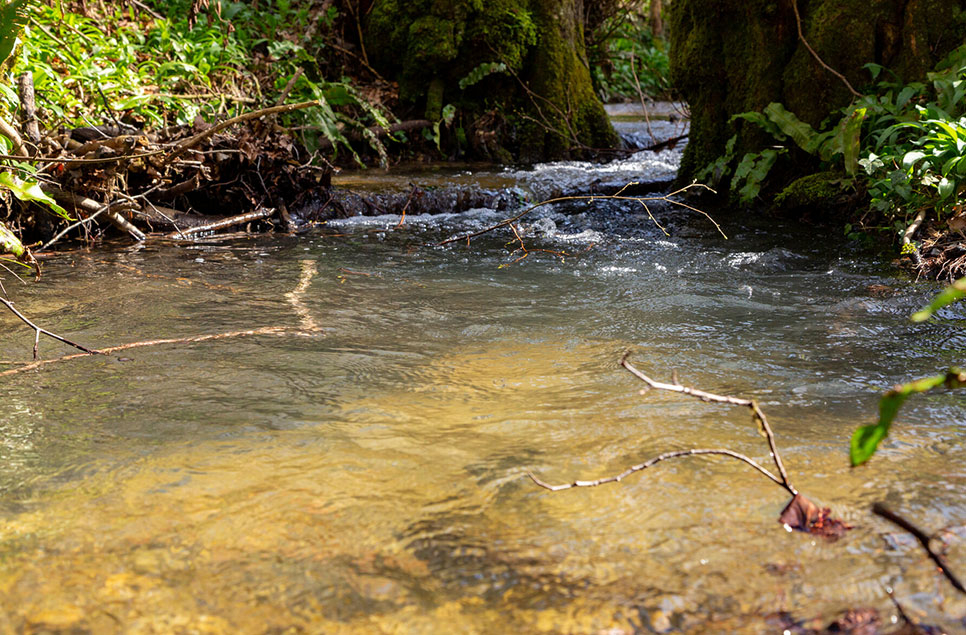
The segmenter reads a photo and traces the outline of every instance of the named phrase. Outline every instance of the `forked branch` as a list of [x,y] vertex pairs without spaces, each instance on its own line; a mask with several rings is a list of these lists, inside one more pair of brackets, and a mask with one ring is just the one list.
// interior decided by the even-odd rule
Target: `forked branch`
[[21,313],[14,307],[13,303],[3,298],[0,298],[0,303],[2,303],[18,318],[32,328],[35,332],[35,340],[33,350],[33,358],[36,362],[38,358],[39,339],[42,334],[85,352],[87,354],[92,355],[101,354],[101,351],[88,348],[57,334],[51,332],[37,325]]
[[618,482],[636,472],[641,471],[667,459],[687,456],[708,455],[718,455],[727,456],[741,461],[751,466],[795,497],[799,494],[790,482],[776,446],[774,435],[763,413],[755,401],[736,397],[718,395],[682,385],[675,378],[674,383],[657,382],[626,361],[630,353],[625,353],[620,362],[623,367],[651,388],[681,393],[694,397],[702,401],[747,407],[752,411],[754,419],[762,433],[767,438],[771,456],[779,475],[777,476],[749,457],[727,449],[691,449],[664,453],[637,465],[631,466],[619,474],[591,481],[579,481],[558,485],[546,483],[528,471],[528,476],[539,486],[552,491],[558,491],[575,487],[591,487],[612,482]]

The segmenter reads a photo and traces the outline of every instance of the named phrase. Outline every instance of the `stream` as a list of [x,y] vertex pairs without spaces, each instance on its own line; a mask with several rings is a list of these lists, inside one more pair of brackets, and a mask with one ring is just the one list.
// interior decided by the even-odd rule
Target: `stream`
[[[55,333],[92,347],[315,322],[322,332],[260,334],[130,349],[108,356],[83,357],[6,376],[0,427],[0,632],[189,633],[540,633],[795,632],[792,627],[823,628],[850,608],[876,608],[885,627],[898,618],[887,587],[911,617],[955,632],[966,629],[966,598],[955,593],[910,537],[868,512],[879,500],[947,539],[949,561],[966,575],[966,400],[961,390],[910,398],[878,454],[861,470],[848,467],[848,440],[856,426],[874,422],[880,393],[895,384],[964,363],[966,308],[953,306],[925,325],[908,320],[940,287],[914,280],[850,244],[837,231],[725,209],[707,216],[660,201],[650,203],[574,200],[539,208],[520,221],[527,257],[507,229],[439,248],[434,243],[497,223],[509,213],[481,207],[457,214],[364,217],[333,221],[300,236],[259,236],[63,253],[46,262],[40,283],[3,282],[20,311]],[[626,349],[637,367],[660,379],[758,400],[770,422],[796,488],[854,527],[836,543],[785,529],[776,521],[789,496],[748,466],[719,457],[679,458],[602,487],[552,492],[534,486],[526,469],[553,483],[607,476],[662,452],[695,447],[729,448],[769,465],[768,449],[746,411],[650,390],[617,364]],[[679,149],[639,153],[602,166],[570,162],[507,170],[467,165],[345,175],[342,186],[383,191],[451,185],[502,189],[531,202],[608,180],[662,180],[674,175]],[[0,358],[29,361],[34,333],[5,312]],[[39,351],[45,359],[77,352],[44,338]]]

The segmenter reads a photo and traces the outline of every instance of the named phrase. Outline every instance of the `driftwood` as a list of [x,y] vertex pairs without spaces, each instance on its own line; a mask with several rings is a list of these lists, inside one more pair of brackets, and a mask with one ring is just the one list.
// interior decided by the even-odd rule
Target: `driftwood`
[[[42,164],[37,176],[43,190],[76,218],[44,236],[44,250],[76,231],[89,232],[90,226],[107,221],[137,241],[145,240],[156,225],[180,239],[253,221],[266,221],[274,215],[284,227],[315,215],[321,196],[315,192],[328,186],[329,168],[312,169],[310,154],[278,126],[254,126],[258,119],[319,105],[317,101],[277,105],[248,112],[213,125],[197,123],[194,128],[174,127],[146,134],[122,122],[78,128],[68,133],[44,137],[37,125],[31,78],[26,74],[19,79],[22,97],[21,126],[29,142],[24,141],[17,130],[0,120],[0,133],[12,138],[12,154],[0,154],[0,158]],[[242,213],[226,218],[206,218],[199,225],[197,210],[230,209]],[[233,125],[239,129],[231,135],[218,135]]]
[[186,238],[198,234],[212,232],[258,220],[266,219],[274,215],[276,211],[275,209],[262,208],[253,212],[247,213],[226,218],[210,223],[189,228],[178,230],[167,235],[168,238]]

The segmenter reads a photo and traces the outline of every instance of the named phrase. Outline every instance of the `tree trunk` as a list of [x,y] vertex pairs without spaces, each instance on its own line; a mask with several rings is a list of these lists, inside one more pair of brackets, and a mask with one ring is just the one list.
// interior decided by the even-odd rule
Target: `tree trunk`
[[652,35],[656,38],[664,38],[663,12],[663,4],[662,0],[650,0],[650,24]]
[[439,121],[444,105],[456,106],[456,138],[465,137],[473,154],[501,160],[538,161],[585,154],[592,148],[612,148],[619,142],[593,88],[585,49],[583,0],[496,0],[478,3],[471,0],[375,0],[366,23],[365,44],[373,65],[383,74],[399,83],[400,99],[418,117]]

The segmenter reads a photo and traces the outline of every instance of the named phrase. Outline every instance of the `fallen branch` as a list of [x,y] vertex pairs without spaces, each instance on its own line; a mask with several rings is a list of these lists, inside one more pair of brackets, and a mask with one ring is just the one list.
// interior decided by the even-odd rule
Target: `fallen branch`
[[2,155],[8,158],[16,160],[23,160],[27,158],[29,154],[18,131],[8,122],[0,116],[0,134],[8,138],[11,143],[15,155]]
[[710,455],[726,456],[744,462],[792,495],[791,499],[781,513],[778,521],[791,528],[822,536],[832,540],[837,539],[850,527],[831,517],[829,508],[821,509],[798,492],[791,484],[777,449],[773,433],[767,420],[755,401],[736,397],[718,395],[682,385],[675,378],[672,383],[658,382],[641,372],[627,361],[628,353],[620,361],[621,366],[652,388],[685,394],[702,401],[747,407],[751,410],[761,433],[767,438],[771,457],[778,472],[777,476],[751,458],[728,449],[711,449],[697,448],[666,452],[641,463],[630,467],[618,474],[590,481],[577,480],[567,483],[555,485],[543,481],[527,469],[526,474],[538,486],[553,491],[559,491],[577,487],[593,487],[607,483],[618,482],[631,475],[668,459],[691,456]]
[[121,155],[98,158],[80,158],[37,156],[24,156],[4,154],[0,154],[0,159],[15,160],[26,162],[35,162],[61,164],[68,166],[87,164],[95,164],[114,163],[159,155],[168,152],[165,148],[153,151],[129,155]]
[[35,90],[31,72],[24,72],[18,78],[18,83],[21,106],[21,122],[27,136],[35,148],[42,142],[36,110]]
[[45,360],[37,360],[35,344],[34,361],[0,372],[0,377],[19,374],[51,364],[72,360],[92,355],[107,355],[131,349],[170,344],[180,344],[202,342],[248,336],[269,335],[313,336],[323,331],[315,322],[302,301],[304,295],[317,271],[314,261],[303,261],[301,275],[296,288],[284,296],[299,317],[300,326],[269,326],[251,329],[188,337],[148,340],[106,347],[96,350],[87,348],[37,326],[16,310],[10,302],[2,298],[0,300],[19,318],[36,330],[38,336],[42,333],[82,350],[85,354],[73,354]]
[[275,213],[276,209],[262,208],[251,212],[227,218],[207,224],[175,231],[165,236],[168,238],[185,238],[196,234],[214,231],[246,223],[271,217]]
[[903,517],[887,508],[883,503],[877,502],[872,506],[872,512],[900,527],[914,536],[948,581],[960,592],[966,593],[966,588],[949,566],[944,556],[932,549],[931,544],[932,538],[921,529]]
[[[108,355],[122,351],[138,348],[169,344],[183,344],[258,335],[281,335],[285,334],[306,335],[308,334],[297,327],[277,326],[269,326],[252,329],[189,337],[149,340],[101,348],[91,354]],[[86,354],[72,354],[61,357],[35,361],[19,367],[0,372],[0,377],[17,374],[55,363],[86,357]]]
[[706,455],[724,455],[740,460],[750,465],[777,484],[783,487],[785,486],[780,479],[749,457],[726,449],[688,449],[690,450],[674,451],[665,453],[652,458],[640,464],[629,467],[619,474],[591,481],[584,481],[576,480],[570,483],[557,485],[551,485],[541,480],[528,470],[527,475],[539,486],[552,491],[559,491],[576,487],[593,487],[612,482],[618,482],[636,472],[641,471],[667,459],[687,456]]
[[51,332],[35,324],[15,308],[12,302],[0,297],[0,303],[2,303],[17,317],[29,326],[35,331],[35,340],[33,350],[33,359],[37,360],[38,356],[39,338],[41,334],[45,335],[73,347],[85,352],[88,355],[95,355],[104,353],[98,350],[88,348],[57,334]]
[[722,396],[685,386],[678,383],[669,384],[656,381],[647,376],[630,364],[627,360],[629,353],[625,353],[620,363],[627,370],[653,388],[686,394],[705,402],[721,403],[749,408],[762,434],[766,437],[769,447],[771,457],[777,468],[781,477],[781,485],[793,495],[798,494],[797,490],[791,485],[777,448],[773,432],[764,414],[755,401],[746,399],[728,396]]
[[103,212],[106,218],[119,229],[127,233],[139,242],[145,240],[145,234],[124,217],[113,207],[131,204],[126,201],[115,201],[106,205],[99,202],[89,198],[48,186],[43,186],[43,190],[59,202],[83,209],[91,214],[97,214]]
[[903,253],[911,253],[918,267],[922,267],[923,263],[922,257],[919,250],[912,241],[916,233],[925,219],[926,212],[925,208],[921,208],[913,220],[904,231],[902,237],[902,249]]
[[[665,195],[650,197],[642,197],[624,196],[619,193],[612,195],[591,195],[565,196],[548,199],[532,205],[511,218],[506,219],[484,229],[447,239],[436,244],[437,247],[464,240],[468,242],[473,238],[510,225],[537,209],[552,204],[561,202],[586,200],[592,202],[599,200],[611,200],[636,202],[641,204],[653,221],[657,224],[646,203],[657,201],[662,201],[694,211],[703,215],[713,224],[718,232],[726,239],[728,238],[719,225],[709,214],[692,206],[671,198],[693,188],[704,188],[714,192],[707,185],[693,183]],[[635,182],[626,185],[621,191],[635,185],[640,185]],[[660,224],[656,225],[664,231]]]

